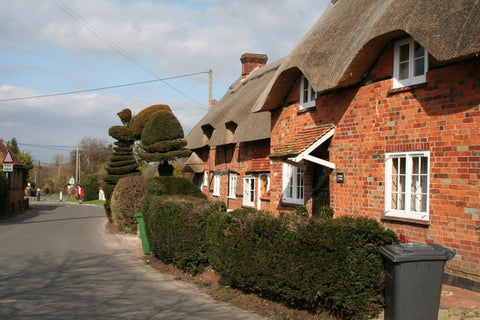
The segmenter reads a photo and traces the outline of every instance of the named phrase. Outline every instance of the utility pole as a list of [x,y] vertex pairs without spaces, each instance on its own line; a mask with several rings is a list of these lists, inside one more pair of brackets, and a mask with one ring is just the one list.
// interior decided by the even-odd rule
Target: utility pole
[[209,112],[212,108],[212,69],[209,69],[208,74],[209,72],[209,94],[208,98],[209,108]]
[[75,178],[76,184],[80,183],[79,182],[79,148],[78,143],[77,141],[76,148],[76,161]]

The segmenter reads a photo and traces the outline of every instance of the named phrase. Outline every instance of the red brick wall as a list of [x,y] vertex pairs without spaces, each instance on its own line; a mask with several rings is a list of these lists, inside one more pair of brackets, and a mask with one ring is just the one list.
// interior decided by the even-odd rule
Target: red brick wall
[[[480,60],[442,66],[432,61],[429,65],[437,67],[428,71],[426,84],[400,90],[392,90],[392,53],[391,47],[370,73],[368,85],[318,96],[316,109],[299,112],[298,99],[298,84],[290,93],[287,100],[292,102],[288,106],[272,112],[272,146],[284,143],[305,126],[333,121],[337,126],[330,147],[330,161],[337,165],[330,178],[331,202],[337,215],[361,215],[376,219],[414,242],[435,242],[457,251],[456,257],[446,265],[448,271],[480,282],[480,93]],[[385,153],[392,151],[409,151],[429,149],[430,153],[430,225],[382,220],[384,211]],[[281,163],[274,162],[271,173],[272,185],[271,196],[272,204],[281,203]],[[308,169],[306,176],[306,204],[310,209],[311,179]],[[342,185],[335,181],[335,172],[344,172],[345,181]],[[273,205],[272,211],[294,210],[281,205]]]
[[[207,195],[209,199],[222,201],[227,204],[227,208],[232,209],[238,209],[243,207],[243,179],[246,175],[258,177],[261,172],[251,172],[258,167],[258,160],[255,166],[254,159],[265,158],[269,154],[270,146],[270,141],[266,139],[256,141],[230,145],[213,147],[210,148],[209,155],[206,164],[206,170],[210,171],[209,178],[208,188],[204,186],[202,191]],[[232,171],[238,173],[236,193],[236,199],[228,199],[228,188],[229,178],[228,171]],[[213,172],[221,173],[220,196],[213,196]],[[266,210],[270,210],[270,202],[267,196],[261,202],[261,209]],[[258,182],[255,189],[258,193]],[[261,170],[265,169],[264,165]]]

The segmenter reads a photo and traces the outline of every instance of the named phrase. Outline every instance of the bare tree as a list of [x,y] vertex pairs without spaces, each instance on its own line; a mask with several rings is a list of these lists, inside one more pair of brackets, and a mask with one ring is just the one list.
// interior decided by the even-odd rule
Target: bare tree
[[[103,174],[105,165],[108,161],[111,153],[111,146],[108,145],[108,141],[105,139],[96,138],[92,137],[83,137],[79,142],[80,167],[82,175],[93,174]],[[75,164],[76,155],[76,151],[72,151],[70,155],[70,161]]]

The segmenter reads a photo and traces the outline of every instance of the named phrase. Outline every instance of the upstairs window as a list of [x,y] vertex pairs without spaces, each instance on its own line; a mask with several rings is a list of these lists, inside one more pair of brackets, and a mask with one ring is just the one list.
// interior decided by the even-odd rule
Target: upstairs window
[[428,212],[429,200],[429,159],[430,155],[428,151],[420,152],[392,153],[386,154],[386,174],[385,178],[386,182],[385,195],[385,217],[391,217],[404,218],[424,221],[428,221],[429,217]]
[[317,96],[310,83],[307,78],[303,75],[301,76],[300,87],[300,109],[303,109],[315,107],[316,103],[316,98]]
[[393,88],[398,88],[426,82],[426,74],[428,67],[428,55],[425,49],[417,42],[413,38],[401,40],[396,42],[394,48]]

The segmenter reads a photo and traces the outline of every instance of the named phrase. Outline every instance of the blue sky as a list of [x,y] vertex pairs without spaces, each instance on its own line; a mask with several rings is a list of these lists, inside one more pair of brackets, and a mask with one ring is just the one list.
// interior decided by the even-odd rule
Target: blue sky
[[[287,55],[329,5],[329,0],[244,0],[232,1],[210,0],[169,1],[103,0],[0,0],[0,100],[92,89],[172,77],[213,70],[213,98],[219,100],[241,73],[240,55],[246,52],[267,54],[270,62]],[[167,81],[170,87],[161,81],[141,85],[33,99],[0,101],[0,137],[6,142],[15,136],[22,151],[30,151],[35,159],[50,163],[56,153],[68,154],[68,148],[74,148],[77,141],[84,137],[91,137],[113,141],[107,134],[109,127],[122,124],[115,113],[129,107],[135,114],[152,104],[168,104],[179,119],[186,134],[207,111],[208,99],[208,74],[200,74]],[[67,148],[38,147],[39,145],[63,146]]]

